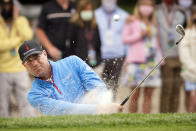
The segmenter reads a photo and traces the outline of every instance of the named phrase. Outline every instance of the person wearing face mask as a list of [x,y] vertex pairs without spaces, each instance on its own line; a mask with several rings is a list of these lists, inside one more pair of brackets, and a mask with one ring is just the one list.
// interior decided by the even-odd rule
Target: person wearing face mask
[[179,40],[181,36],[176,32],[176,25],[179,24],[183,25],[185,21],[185,16],[179,8],[180,7],[176,5],[174,0],[162,0],[162,2],[158,7],[156,11],[156,18],[158,23],[159,35],[159,40],[164,57],[166,55],[167,55],[167,59],[166,57],[165,62],[166,63],[161,66],[162,84],[161,92],[160,105],[160,111],[161,113],[172,112],[177,112],[178,110],[180,94],[180,89],[183,83],[183,81],[180,75],[181,67],[180,60],[179,62],[178,50],[177,48],[173,50],[170,53],[166,54],[168,50],[172,47],[175,46],[175,42]]
[[[103,60],[103,62],[104,68],[102,73],[102,77],[105,81],[107,84],[109,88],[113,89],[114,95],[114,100],[115,98],[118,86],[118,80],[120,75],[121,69],[126,53],[126,46],[124,46],[122,40],[121,36],[123,27],[125,23],[125,21],[128,15],[129,14],[117,6],[117,0],[101,0],[101,7],[96,10],[95,13],[96,19],[98,26],[100,34],[101,42],[101,56]],[[113,19],[114,17],[115,16],[120,16],[118,20]]]
[[193,1],[191,0],[178,0],[178,4],[183,8],[187,17],[189,17],[191,13],[191,7],[193,3]]
[[93,0],[81,0],[78,4],[77,9],[75,13],[71,19],[71,25],[69,33],[70,35],[71,48],[74,55],[76,55],[85,61],[92,67],[98,66],[101,61],[101,52],[100,50],[101,44],[98,29],[95,18],[94,13],[94,7],[92,1]]
[[185,81],[185,89],[186,93],[185,98],[185,106],[187,110],[187,112],[196,112],[196,70],[195,72],[196,64],[196,44],[195,46],[196,40],[196,5],[194,5],[193,7],[192,5],[191,12],[189,22],[188,22],[189,24],[187,28],[185,31],[186,34],[184,38],[179,46],[179,52],[180,60],[182,64],[182,68],[181,75]]
[[185,16],[185,20],[183,26],[185,28],[186,28],[189,17],[190,17],[191,9],[190,7],[192,6],[193,2],[192,0],[178,0],[178,5],[179,3],[180,10]]
[[0,90],[0,117],[10,117],[11,113],[9,109],[10,109],[10,94],[12,93],[15,99],[18,106],[20,116],[34,116],[35,114],[33,110],[29,104],[26,99],[28,89],[29,89],[31,82],[29,76],[29,75],[25,69],[22,65],[18,54],[17,51],[22,42],[26,40],[32,39],[33,35],[33,32],[26,17],[22,16],[19,16],[19,13],[17,8],[14,4],[12,0],[0,0],[0,34],[0,83],[1,81]]
[[[161,58],[161,53],[157,37],[157,32],[155,16],[154,11],[154,4],[152,0],[139,0],[137,4],[136,5],[134,12],[134,18],[131,22],[127,23],[124,27],[122,36],[123,42],[124,43],[128,44],[130,47],[127,55],[125,61],[123,71],[124,69],[125,74],[126,75],[122,77],[122,84],[127,87],[131,88],[131,91],[137,86],[152,69],[158,62]],[[161,87],[160,68],[159,68],[145,81],[146,82],[141,85],[144,89],[143,113],[149,113],[151,112],[152,102],[152,95],[155,87]],[[141,92],[139,87],[130,100],[129,105],[129,112],[134,113],[138,111],[138,99]]]

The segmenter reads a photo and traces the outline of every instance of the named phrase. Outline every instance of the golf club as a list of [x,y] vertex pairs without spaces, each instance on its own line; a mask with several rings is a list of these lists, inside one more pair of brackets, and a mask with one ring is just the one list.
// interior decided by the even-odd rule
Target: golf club
[[[137,85],[127,97],[122,101],[121,106],[123,106],[135,92],[141,85],[151,74],[162,62],[167,56],[167,55],[163,57],[158,63],[148,74],[141,82]],[[184,37],[185,36],[185,32],[183,27],[181,27],[183,26],[179,24],[176,26],[176,30],[181,36],[181,37],[175,44],[173,47],[168,50],[166,54],[169,54],[173,49],[177,47],[178,46],[174,46],[176,45],[178,45]]]

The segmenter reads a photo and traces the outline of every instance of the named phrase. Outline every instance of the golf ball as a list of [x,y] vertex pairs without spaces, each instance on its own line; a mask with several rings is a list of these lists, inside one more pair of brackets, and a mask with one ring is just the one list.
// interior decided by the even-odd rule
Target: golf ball
[[113,15],[113,20],[115,21],[119,21],[120,20],[120,16],[118,14],[114,14],[116,15]]

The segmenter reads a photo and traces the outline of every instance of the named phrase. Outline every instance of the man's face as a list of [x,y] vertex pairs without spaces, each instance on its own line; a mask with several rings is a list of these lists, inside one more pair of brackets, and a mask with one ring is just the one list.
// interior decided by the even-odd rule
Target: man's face
[[117,0],[102,0],[101,2],[104,8],[107,12],[111,12],[115,10],[117,4]]
[[5,20],[9,20],[10,19],[11,20],[13,16],[13,5],[11,4],[4,4],[2,5],[1,6],[1,14],[4,19]]
[[26,68],[29,73],[35,77],[44,77],[48,72],[49,71],[48,68],[47,69],[49,63],[47,57],[46,51],[45,50],[41,53],[43,54],[34,54],[28,57],[23,64],[25,68]]

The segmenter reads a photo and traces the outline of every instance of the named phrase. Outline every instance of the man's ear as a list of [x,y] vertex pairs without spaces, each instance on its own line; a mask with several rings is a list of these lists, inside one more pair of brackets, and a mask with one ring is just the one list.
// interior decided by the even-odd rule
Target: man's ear
[[46,57],[47,55],[47,54],[46,50],[43,50],[43,53]]
[[26,67],[24,63],[21,64],[25,67]]

